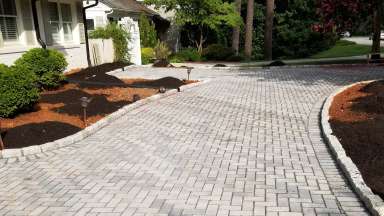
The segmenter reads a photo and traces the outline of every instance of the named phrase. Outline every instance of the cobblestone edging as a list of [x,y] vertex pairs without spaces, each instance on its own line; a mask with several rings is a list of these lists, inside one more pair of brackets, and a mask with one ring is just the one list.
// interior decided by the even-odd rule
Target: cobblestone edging
[[[23,157],[42,153],[62,148],[78,142],[95,133],[127,113],[128,112],[146,104],[169,96],[178,93],[177,89],[172,89],[163,94],[157,94],[147,98],[140,100],[136,102],[123,107],[117,111],[109,115],[88,127],[82,130],[77,133],[61,139],[51,142],[40,145],[36,145],[22,148],[18,149],[7,149],[0,151],[0,159],[17,159]],[[209,80],[206,80],[186,85],[180,87],[180,91],[195,87],[203,84],[209,82]]]
[[[353,162],[350,157],[347,156],[345,151],[338,139],[332,134],[332,130],[329,121],[329,109],[333,101],[334,97],[343,91],[357,84],[357,83],[344,87],[336,91],[328,97],[323,106],[321,112],[321,125],[322,135],[325,141],[328,145],[336,160],[339,166],[344,173],[349,182],[350,182],[353,189],[366,206],[371,213],[376,216],[384,216],[384,202],[379,196],[375,195],[369,187],[365,183],[362,177],[360,172],[357,167]],[[365,82],[358,82],[361,83],[366,83],[372,81],[367,81]]]

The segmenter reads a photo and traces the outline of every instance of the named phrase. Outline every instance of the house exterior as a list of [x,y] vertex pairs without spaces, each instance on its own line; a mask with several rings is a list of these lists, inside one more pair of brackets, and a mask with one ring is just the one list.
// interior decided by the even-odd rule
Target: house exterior
[[[141,55],[140,36],[139,23],[138,25],[139,16],[143,13],[151,17],[155,16],[159,16],[157,13],[149,9],[142,4],[134,0],[100,0],[97,6],[91,8],[87,10],[86,17],[87,26],[89,31],[91,31],[98,27],[105,27],[108,23],[112,21],[117,22],[127,30],[130,34],[131,40],[130,38],[129,48],[130,52],[131,62],[137,65],[141,65]],[[92,4],[95,1],[89,1],[88,4],[84,0],[84,5]]]
[[[0,0],[0,63],[2,63],[10,65],[25,52],[32,48],[40,47],[45,44],[48,48],[58,49],[65,55],[69,64],[68,69],[88,66],[87,61],[87,57],[85,45],[85,37],[83,17],[82,11],[83,5],[81,0]],[[36,10],[33,10],[34,4],[36,4]],[[36,30],[36,25],[39,29]]]

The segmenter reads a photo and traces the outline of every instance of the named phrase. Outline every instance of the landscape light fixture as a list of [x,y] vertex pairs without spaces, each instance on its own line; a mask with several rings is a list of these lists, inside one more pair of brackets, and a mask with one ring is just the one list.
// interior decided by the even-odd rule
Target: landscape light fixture
[[187,80],[191,79],[190,78],[190,75],[193,68],[194,67],[187,67],[187,72],[188,76]]
[[89,104],[92,100],[92,98],[83,97],[79,100],[81,101],[81,105],[83,109],[83,121],[86,128],[87,126],[87,108]]
[[165,93],[166,91],[165,86],[164,88],[163,86],[159,88],[159,93]]
[[133,97],[133,102],[139,101],[140,99],[140,95],[138,94],[134,94]]

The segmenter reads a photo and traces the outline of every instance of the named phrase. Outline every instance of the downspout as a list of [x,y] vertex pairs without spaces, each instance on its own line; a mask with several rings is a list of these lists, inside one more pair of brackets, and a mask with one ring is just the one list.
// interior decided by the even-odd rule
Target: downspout
[[82,8],[82,13],[84,25],[85,37],[86,53],[87,57],[87,61],[89,68],[91,65],[91,61],[89,49],[88,31],[88,29],[86,21],[86,10],[93,7],[97,6],[99,2],[99,0],[95,0],[95,3]]
[[36,4],[37,0],[31,0],[32,12],[33,19],[35,32],[36,36],[36,38],[38,42],[43,49],[46,49],[47,47],[46,43],[41,39],[39,23],[38,23],[37,6]]

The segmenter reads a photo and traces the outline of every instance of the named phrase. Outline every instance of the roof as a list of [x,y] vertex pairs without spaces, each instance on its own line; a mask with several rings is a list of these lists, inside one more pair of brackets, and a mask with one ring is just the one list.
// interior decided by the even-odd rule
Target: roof
[[113,9],[118,10],[135,13],[144,13],[151,16],[159,15],[158,13],[148,8],[144,5],[142,3],[138,2],[135,0],[102,0],[100,1]]

